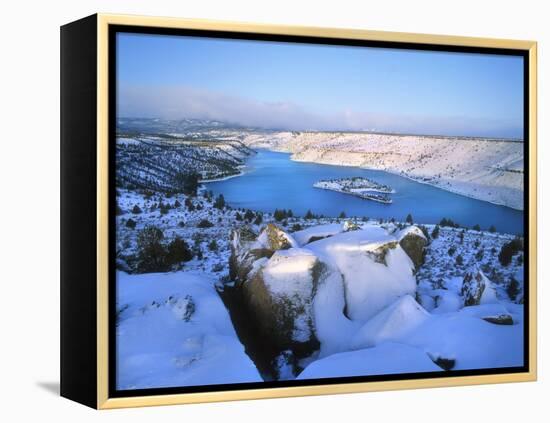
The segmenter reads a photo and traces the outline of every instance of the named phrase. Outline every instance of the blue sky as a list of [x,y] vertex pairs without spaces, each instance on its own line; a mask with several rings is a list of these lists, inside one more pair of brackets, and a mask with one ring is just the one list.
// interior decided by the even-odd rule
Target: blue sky
[[523,130],[523,61],[518,57],[455,53],[447,53],[352,47],[345,47],[136,34],[118,34],[117,46],[118,115],[122,117],[201,118],[215,119],[243,125],[296,130],[369,130],[436,134],[507,137],[521,137]]

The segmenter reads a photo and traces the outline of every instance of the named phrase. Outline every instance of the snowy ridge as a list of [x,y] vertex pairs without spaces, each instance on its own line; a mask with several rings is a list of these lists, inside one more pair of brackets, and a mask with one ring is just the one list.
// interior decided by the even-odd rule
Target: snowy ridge
[[273,150],[292,153],[292,160],[344,166],[350,166],[381,170],[401,175],[419,182],[429,184],[462,195],[518,209],[523,209],[523,143],[516,140],[500,140],[459,137],[447,137],[369,133],[283,132],[285,133],[245,136],[243,140],[247,145],[268,148]]

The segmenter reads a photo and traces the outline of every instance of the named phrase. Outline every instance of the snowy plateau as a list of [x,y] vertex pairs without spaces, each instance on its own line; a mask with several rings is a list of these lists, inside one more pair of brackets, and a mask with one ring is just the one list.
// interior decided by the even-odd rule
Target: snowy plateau
[[218,122],[188,120],[179,122],[120,119],[116,151],[116,385],[122,390],[287,380],[454,371],[524,366],[524,264],[522,236],[462,227],[447,219],[429,224],[362,217],[297,216],[287,210],[270,213],[233,207],[209,191],[208,181],[232,177],[238,178],[256,147],[291,152],[293,160],[382,169],[461,194],[520,209],[523,201],[523,144],[509,140],[488,140],[348,133],[296,133],[237,128]]

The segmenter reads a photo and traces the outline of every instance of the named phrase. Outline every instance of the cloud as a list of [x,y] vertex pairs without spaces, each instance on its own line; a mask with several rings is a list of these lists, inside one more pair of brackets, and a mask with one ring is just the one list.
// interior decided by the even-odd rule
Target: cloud
[[314,113],[297,104],[290,102],[265,102],[218,92],[185,86],[121,86],[118,92],[117,116],[122,117],[148,117],[172,119],[191,118],[216,120],[238,125],[271,129],[300,130],[341,130],[356,131],[365,130],[402,133],[508,137],[522,138],[522,128],[509,122],[469,117],[451,116],[447,117],[400,115],[395,115],[349,110],[338,111],[330,114]]

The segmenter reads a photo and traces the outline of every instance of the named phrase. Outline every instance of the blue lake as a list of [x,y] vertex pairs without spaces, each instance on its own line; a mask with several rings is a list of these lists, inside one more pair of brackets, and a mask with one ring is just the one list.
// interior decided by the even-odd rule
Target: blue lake
[[[221,181],[207,183],[207,188],[213,191],[216,195],[223,194],[227,202],[233,207],[272,212],[276,209],[291,209],[295,215],[303,216],[309,210],[316,214],[335,217],[343,211],[350,216],[404,220],[408,213],[412,214],[414,221],[420,223],[437,223],[445,217],[468,227],[478,224],[485,230],[493,224],[500,233],[523,234],[523,212],[509,208],[473,199],[420,183],[387,172],[349,167],[297,162],[290,160],[290,154],[259,150],[257,154],[249,158],[245,175]],[[314,182],[322,179],[345,178],[354,176],[363,176],[392,187],[397,192],[391,196],[393,203],[389,205],[362,199],[349,195],[316,188],[312,186]]]

